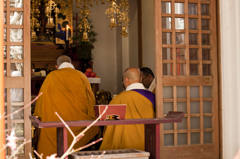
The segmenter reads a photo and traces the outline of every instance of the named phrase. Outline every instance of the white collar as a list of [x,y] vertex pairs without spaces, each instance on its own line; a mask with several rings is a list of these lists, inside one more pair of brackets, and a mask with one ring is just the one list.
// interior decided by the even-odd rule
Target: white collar
[[126,88],[126,92],[127,91],[134,89],[142,89],[146,90],[142,83],[134,83],[130,85]]
[[148,90],[152,92],[154,89],[156,84],[155,83],[155,78],[154,78],[151,84],[148,89]]
[[71,63],[67,62],[63,62],[59,67],[58,69],[67,68],[71,68],[75,69],[73,65]]

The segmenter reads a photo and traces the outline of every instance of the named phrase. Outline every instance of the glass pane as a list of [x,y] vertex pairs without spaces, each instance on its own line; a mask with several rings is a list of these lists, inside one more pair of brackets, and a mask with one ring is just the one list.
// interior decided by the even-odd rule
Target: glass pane
[[201,19],[201,26],[202,30],[210,30],[210,20],[208,19]]
[[184,86],[177,86],[177,98],[186,98],[186,87]]
[[210,35],[208,34],[202,34],[202,45],[210,45]]
[[212,93],[211,86],[203,86],[203,98],[211,98],[212,97],[211,93],[212,95],[211,91]]
[[24,93],[23,95],[24,91],[23,93],[23,88],[11,88],[10,91],[10,96],[11,102],[23,102],[24,100],[24,96],[23,98]]
[[23,59],[23,46],[10,46],[10,59]]
[[22,123],[11,123],[11,129],[14,129],[16,137],[24,137],[24,124]]
[[21,76],[23,76],[23,63],[11,63],[10,66],[10,72],[12,77]]
[[173,111],[173,102],[164,102],[163,105],[163,112],[164,114],[168,114],[170,112],[168,111]]
[[6,37],[7,32],[6,34],[7,31],[5,27],[4,29],[4,42],[8,41],[7,40],[7,35]]
[[191,129],[199,129],[200,127],[200,122],[199,117],[191,117],[190,120],[191,124],[189,125],[191,125]]
[[171,86],[164,86],[163,89],[163,99],[172,99],[173,97],[173,87]]
[[6,78],[7,74],[7,65],[8,64],[4,63],[4,75]]
[[204,126],[202,127],[207,128],[212,128],[212,117],[210,116],[204,116],[203,119],[203,124]]
[[202,59],[205,60],[210,60],[210,49],[202,49]]
[[186,74],[186,64],[183,63],[175,65],[178,67],[176,67],[177,71],[177,75],[180,75],[185,76]]
[[6,24],[6,12],[4,12],[4,24]]
[[173,123],[165,123],[164,126],[164,130],[173,130],[174,128],[174,127]]
[[[11,116],[11,119],[24,119],[24,110],[22,110],[17,113]],[[12,113],[22,108],[24,106],[11,106],[11,113]]]
[[162,17],[162,29],[171,29],[171,17]]
[[182,117],[182,122],[178,123],[177,124],[177,128],[178,130],[183,129],[187,129],[187,119],[185,116],[183,119]]
[[5,87],[4,92],[4,102],[7,102],[7,89]]
[[178,138],[178,145],[187,145],[187,133],[179,133],[177,134]]
[[186,114],[187,113],[186,102],[178,102],[177,105],[177,111],[180,111],[185,113]]
[[189,44],[192,45],[198,45],[198,34],[196,33],[190,33],[189,36]]
[[175,3],[175,14],[184,14],[184,3]]
[[197,19],[193,19],[189,18],[189,30],[197,30],[198,28],[198,26]]
[[162,53],[163,51],[162,56],[163,54],[163,60],[172,60],[172,49],[170,48],[162,48]]
[[197,86],[191,86],[190,89],[190,98],[199,98],[199,87]]
[[176,33],[176,44],[185,44],[185,34],[183,33]]
[[190,112],[191,114],[195,114],[200,113],[199,108],[199,102],[190,102]]
[[175,29],[182,29],[183,31],[184,27],[184,18],[175,18]]
[[7,4],[6,0],[4,0],[4,7],[7,7]]
[[187,59],[185,57],[185,53],[186,55],[185,49],[183,49],[177,48],[176,51],[176,60],[183,60]]
[[204,143],[212,143],[212,132],[204,132]]
[[201,15],[209,15],[209,5],[207,4],[201,4]]
[[162,35],[162,43],[165,44],[172,44],[172,33],[167,32],[163,32]]
[[169,63],[165,64],[163,64],[163,75],[173,75],[173,64]]
[[8,58],[7,57],[7,52],[6,54],[7,49],[6,51],[6,45],[4,45],[4,50],[3,48],[4,52],[4,59]]
[[191,15],[197,15],[197,4],[193,3],[189,3],[188,6],[188,14]]
[[23,42],[23,29],[10,29],[10,42]]
[[161,2],[161,7],[162,13],[171,14],[171,2]]
[[198,50],[199,49],[191,48],[189,50],[189,59],[192,60],[198,60]]
[[208,101],[203,101],[203,113],[212,113],[212,102]]
[[[21,148],[18,152],[17,154],[24,154],[24,147],[26,146],[21,147]],[[19,147],[22,143],[23,145],[23,140],[19,140],[21,141],[17,141],[17,147]]]
[[200,144],[200,133],[198,132],[195,132],[191,133],[191,144]]
[[174,135],[172,134],[164,134],[164,146],[173,146],[174,144]]
[[23,1],[21,0],[10,0],[10,7],[21,8],[23,7]]
[[190,64],[190,75],[198,75],[198,64]]
[[10,25],[22,25],[23,23],[23,12],[10,12]]
[[211,75],[211,64],[204,64],[202,65],[203,69],[203,75]]
[[[7,114],[7,106],[4,106],[4,113]],[[5,118],[5,121],[7,121],[7,118]]]

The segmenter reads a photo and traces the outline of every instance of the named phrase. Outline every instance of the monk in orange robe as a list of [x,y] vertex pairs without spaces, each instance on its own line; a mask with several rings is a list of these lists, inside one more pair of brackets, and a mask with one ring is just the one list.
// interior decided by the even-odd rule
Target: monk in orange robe
[[[115,97],[113,99],[110,104],[127,104],[125,119],[149,118],[154,118],[155,114],[154,111],[155,99],[155,95],[151,92],[145,89],[145,88],[141,82],[140,70],[137,68],[131,67],[124,71],[123,79],[123,83],[126,90],[121,93]],[[105,131],[103,137],[103,141],[100,148],[101,150],[118,149],[135,149],[144,150],[145,148],[144,125],[139,124],[135,125],[123,125],[109,126],[105,127]]]
[[[89,82],[86,76],[82,72],[75,70],[73,65],[71,64],[71,60],[68,56],[62,55],[57,60],[57,66],[58,70],[53,71],[49,74],[47,76],[41,88],[40,92],[44,92],[37,101],[35,110],[34,115],[40,117],[41,121],[45,122],[48,121],[60,121],[58,117],[55,114],[56,111],[65,121],[82,120],[94,120],[95,118],[94,108],[93,107],[95,103],[95,98],[93,93]],[[41,154],[42,152],[45,158],[53,154],[57,153],[56,128],[41,128],[37,151]],[[88,143],[98,132],[99,128],[97,127],[92,127],[85,133],[84,137],[77,142],[74,147],[75,149],[80,147]],[[74,134],[76,135],[85,129],[85,127],[70,127]],[[73,139],[70,133],[68,131],[68,145],[70,145]]]

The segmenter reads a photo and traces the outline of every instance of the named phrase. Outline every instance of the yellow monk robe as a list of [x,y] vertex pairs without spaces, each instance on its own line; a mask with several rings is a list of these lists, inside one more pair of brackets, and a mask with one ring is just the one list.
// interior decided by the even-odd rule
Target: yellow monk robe
[[[56,111],[65,121],[78,120],[94,120],[95,118],[94,108],[93,107],[95,103],[95,98],[93,93],[89,82],[87,78],[84,74],[79,71],[75,70],[71,68],[63,68],[52,72],[47,76],[41,88],[40,92],[43,92],[43,94],[37,101],[34,115],[40,117],[42,121],[60,121],[58,117],[55,114]],[[57,152],[56,133],[56,128],[43,128],[40,133],[40,137],[38,143],[38,151],[40,154],[43,153],[45,158]],[[76,143],[74,149],[84,145],[90,141],[98,132],[99,128],[97,127],[93,127],[86,132],[84,137],[82,138]],[[85,127],[71,127],[71,129],[75,135],[79,134]],[[70,133],[68,131],[68,144],[69,146],[73,139]]]
[[[125,125],[107,126],[104,133],[103,137],[103,141],[100,148],[101,150],[118,149],[135,149],[144,150],[145,148],[144,125],[140,124],[136,125]],[[155,114],[153,108],[153,104],[145,97],[139,93],[134,91],[125,91],[121,93],[118,96],[114,97],[110,104],[127,104],[126,113],[125,119],[149,118],[154,118]]]

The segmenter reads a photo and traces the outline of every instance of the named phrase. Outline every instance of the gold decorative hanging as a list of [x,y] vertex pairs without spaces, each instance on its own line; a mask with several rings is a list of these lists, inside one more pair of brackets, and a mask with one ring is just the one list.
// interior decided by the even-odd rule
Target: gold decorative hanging
[[120,9],[118,7],[117,3],[115,1],[117,0],[108,0],[110,3],[107,10],[106,10],[105,14],[109,15],[108,16],[108,18],[112,18],[110,19],[110,23],[109,28],[110,26],[112,31],[113,27],[117,27],[117,25],[115,15],[116,15],[118,19],[119,15],[120,13],[121,15]]
[[120,0],[120,2],[119,6],[122,10],[122,11],[119,16],[118,23],[119,21],[119,25],[121,25],[122,22],[122,27],[121,36],[124,37],[128,37],[127,28],[128,24],[129,26],[130,19],[128,15],[130,5],[129,7],[129,5],[128,0]]
[[31,41],[33,41],[37,39],[35,28],[38,30],[36,31],[39,31],[40,25],[40,24],[37,18],[38,18],[40,13],[39,8],[39,7],[41,4],[40,5],[40,0],[35,0],[37,1],[32,0],[31,3],[31,12],[30,10],[31,16]]
[[57,4],[52,0],[50,0],[44,5],[46,5],[45,12],[46,16],[48,17],[48,21],[46,26],[44,27],[49,28],[53,28],[55,26],[53,18],[51,17],[51,13],[53,9],[55,13],[55,17],[57,17],[57,13],[59,12],[59,8],[57,8]]

